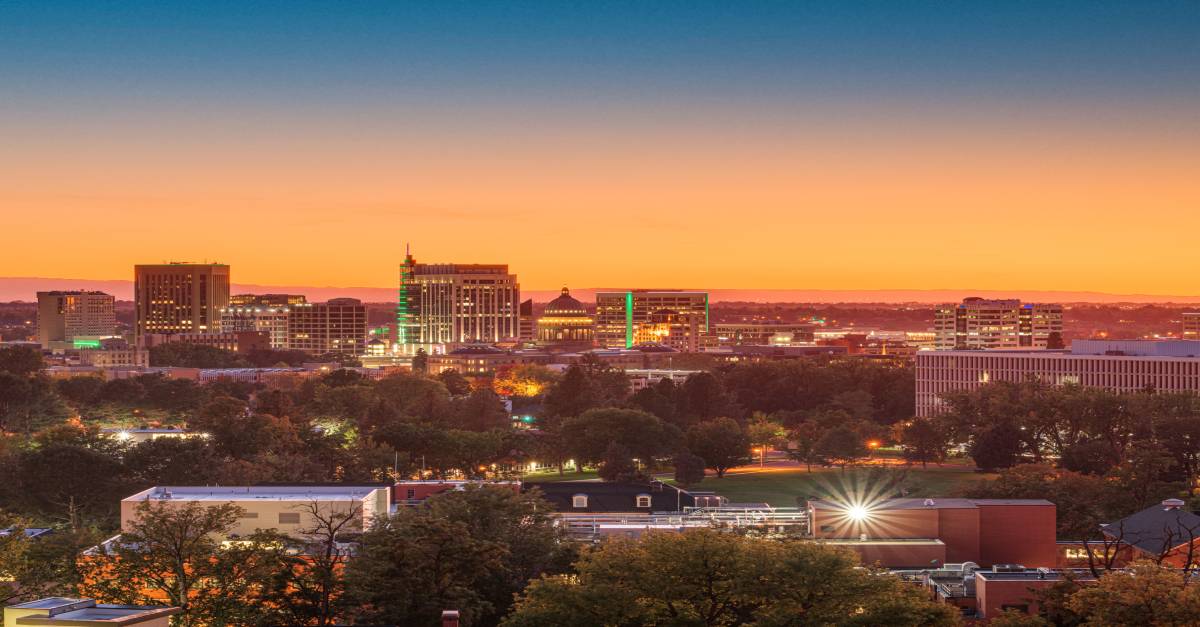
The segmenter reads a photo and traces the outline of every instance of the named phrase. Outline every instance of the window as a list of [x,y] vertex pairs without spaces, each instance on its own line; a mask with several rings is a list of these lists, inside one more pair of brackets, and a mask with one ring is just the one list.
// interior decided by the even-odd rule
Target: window
[[406,499],[411,500],[416,498],[416,490],[414,489],[407,489],[406,492]]
[[580,494],[572,497],[572,506],[575,508],[586,508],[588,505],[588,496]]
[[651,495],[641,494],[636,497],[636,506],[639,508],[651,508]]
[[300,513],[281,513],[277,515],[279,524],[300,524]]
[[259,513],[255,512],[245,512],[239,517],[245,519],[255,519],[259,518]]

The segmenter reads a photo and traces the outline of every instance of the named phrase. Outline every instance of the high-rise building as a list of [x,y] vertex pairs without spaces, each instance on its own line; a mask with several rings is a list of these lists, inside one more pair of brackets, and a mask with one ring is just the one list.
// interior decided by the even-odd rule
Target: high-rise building
[[518,339],[523,342],[534,341],[536,333],[536,324],[532,299],[526,299],[519,304],[519,328]]
[[519,288],[516,275],[510,273],[507,264],[417,264],[411,255],[407,255],[400,271],[400,286],[397,305],[397,341],[403,347],[426,347],[475,343],[494,343],[517,339],[520,333]]
[[1182,335],[1183,339],[1194,340],[1200,340],[1200,312],[1184,312],[1182,315],[1183,324],[1182,325]]
[[291,307],[287,305],[279,306],[251,305],[231,306],[220,309],[221,330],[225,332],[245,332],[256,331],[268,333],[270,347],[274,349],[285,349],[288,345],[288,321]]
[[1062,347],[1063,309],[1060,304],[1024,303],[1017,299],[987,300],[980,298],[966,298],[962,303],[941,305],[935,311],[935,345],[938,350],[961,350]]
[[637,343],[638,330],[644,326],[663,324],[659,313],[669,314],[691,326],[693,319],[697,320],[699,333],[707,333],[709,329],[709,300],[707,292],[670,290],[631,290],[620,292],[596,292],[596,341],[603,348],[628,348]]
[[38,315],[37,319],[38,339],[42,347],[49,349],[54,344],[71,345],[75,348],[83,346],[99,346],[99,338],[111,336],[116,326],[113,296],[100,291],[49,291],[37,293],[38,303]]
[[361,356],[365,352],[367,331],[366,308],[359,300],[351,298],[339,298],[323,303],[305,303],[292,306],[289,310],[287,324],[287,347],[292,350],[301,350],[315,355],[331,353]]
[[230,269],[228,265],[172,262],[165,264],[135,265],[135,290],[136,335],[139,340],[145,334],[206,333],[220,331],[220,311],[229,305],[230,283]]

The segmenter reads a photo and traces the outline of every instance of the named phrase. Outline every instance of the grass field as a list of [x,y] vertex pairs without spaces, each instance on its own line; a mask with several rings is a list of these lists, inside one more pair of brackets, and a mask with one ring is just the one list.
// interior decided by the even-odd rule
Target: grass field
[[[700,491],[712,491],[735,503],[765,502],[778,507],[800,506],[807,498],[872,494],[884,498],[901,494],[913,497],[945,497],[954,495],[973,483],[994,478],[994,475],[977,472],[967,464],[949,464],[929,467],[877,466],[846,469],[814,467],[811,473],[802,466],[776,462],[762,467],[746,466],[731,470],[725,477],[719,479],[711,474],[692,489]],[[522,478],[527,482],[548,482],[598,479],[595,470],[581,472],[567,472],[560,476],[556,471],[529,473]],[[657,478],[668,479],[670,473],[659,473]]]
[[719,479],[711,475],[692,489],[715,492],[733,502],[765,502],[778,507],[799,506],[808,498],[873,494],[882,497],[894,496],[898,493],[913,497],[943,497],[953,495],[970,484],[995,477],[961,466],[918,468],[852,468],[845,471],[829,468],[814,468],[811,473],[802,467],[773,467],[769,465],[763,469],[744,467]]

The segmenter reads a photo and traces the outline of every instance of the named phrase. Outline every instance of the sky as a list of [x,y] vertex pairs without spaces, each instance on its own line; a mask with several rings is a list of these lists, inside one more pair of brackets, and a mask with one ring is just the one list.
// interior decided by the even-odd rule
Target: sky
[[406,243],[420,262],[509,263],[525,287],[657,287],[852,290],[966,288],[1200,295],[1200,2],[1176,2],[669,2],[63,2],[0,2],[0,276],[129,279],[133,263],[183,260],[228,262],[236,283],[386,287],[395,284]]

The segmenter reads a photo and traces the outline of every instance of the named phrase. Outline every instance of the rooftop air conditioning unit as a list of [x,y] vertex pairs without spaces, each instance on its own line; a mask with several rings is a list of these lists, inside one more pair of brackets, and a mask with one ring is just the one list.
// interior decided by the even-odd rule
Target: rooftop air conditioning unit
[[993,567],[993,572],[1022,572],[1027,570],[1025,566],[1020,564],[995,564]]

